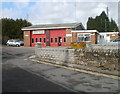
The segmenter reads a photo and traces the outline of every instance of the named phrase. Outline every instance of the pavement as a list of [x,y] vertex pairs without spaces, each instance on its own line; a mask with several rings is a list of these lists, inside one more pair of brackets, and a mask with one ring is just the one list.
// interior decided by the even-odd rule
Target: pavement
[[[95,94],[100,93],[102,94],[106,92],[108,94],[119,94],[119,89],[120,91],[119,84],[120,80],[119,79],[115,79],[111,77],[105,77],[105,76],[88,73],[86,73],[82,71],[78,71],[69,69],[62,67],[46,64],[41,62],[31,61],[31,59],[29,57],[34,55],[34,48],[23,48],[25,47],[19,48],[7,47],[3,49],[3,51],[5,56],[3,59],[3,64],[4,68],[2,69],[6,70],[10,68],[10,69],[8,72],[7,70],[8,74],[9,74],[13,74],[13,77],[12,75],[6,76],[3,77],[9,80],[6,82],[5,80],[6,85],[4,85],[5,87],[8,86],[12,88],[9,90],[12,90],[14,85],[15,85],[17,89],[17,90],[22,91],[20,90],[28,91],[26,90],[31,91],[33,90],[37,92],[41,92],[43,90],[38,86],[43,82],[41,82],[37,85],[33,84],[36,79],[37,79],[40,77],[39,81],[44,80],[41,78],[45,78],[48,82],[46,83],[46,88],[49,88],[49,84],[48,86],[47,84],[49,81],[53,84],[60,86],[60,87],[69,90],[67,91],[80,92],[84,92],[88,94],[92,92],[95,92]],[[31,85],[29,90],[26,85],[27,85],[29,86],[30,83],[32,84],[35,86],[33,87]],[[20,87],[25,86],[25,87],[25,89],[21,89],[18,87],[22,86]],[[26,78],[27,73],[30,77],[30,78],[31,79]],[[28,79],[28,82],[27,80],[22,81],[23,78]],[[14,84],[13,86],[9,83],[11,80],[11,83],[14,82],[13,84]],[[37,76],[34,80],[31,80],[32,79],[33,79],[35,75]],[[37,88],[38,89],[31,89],[33,88]],[[17,76],[19,78],[16,78],[16,74]],[[15,81],[13,80],[11,79],[15,79]],[[24,83],[27,84],[25,85],[24,86]],[[10,70],[12,71],[9,73]],[[51,90],[55,91],[54,89]],[[20,80],[21,84],[19,82]],[[16,86],[17,84],[19,86]],[[23,73],[25,72],[26,74]],[[35,83],[37,83],[36,81]],[[33,78],[32,77],[33,75]],[[15,92],[15,89],[14,90]]]
[[106,71],[108,72],[104,71],[100,72],[100,70],[98,70],[92,67],[92,69],[87,67],[82,68],[84,67],[82,66],[80,66],[80,67],[76,65],[77,67],[66,66],[52,63],[47,62],[39,60],[38,58],[35,58],[35,56],[32,56],[31,61],[34,61],[40,63],[49,65],[58,67],[67,69],[76,71],[81,72],[82,72],[94,75],[102,76],[111,78],[116,79],[120,79],[120,76],[117,74],[118,72],[117,70],[117,73],[115,71],[114,75],[113,73],[108,73],[111,71]]

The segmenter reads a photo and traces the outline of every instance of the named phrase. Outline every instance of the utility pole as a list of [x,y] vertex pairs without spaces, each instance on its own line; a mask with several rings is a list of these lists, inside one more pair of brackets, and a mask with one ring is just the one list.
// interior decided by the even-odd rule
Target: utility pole
[[[76,0],[75,1],[75,6],[74,4],[75,8],[75,23],[77,23],[77,5]],[[76,26],[75,29],[76,31]]]
[[105,18],[105,31],[107,31],[107,27],[106,24],[107,26],[106,22],[107,22]]
[[[107,21],[105,18],[105,31],[107,31],[108,26]],[[107,5],[106,10],[106,11],[108,19],[109,19],[109,9]]]
[[109,9],[107,5],[106,9],[107,13],[107,17],[109,18]]
[[29,18],[29,14],[26,15],[26,19],[28,22]]
[[77,22],[77,5],[76,0],[75,1],[75,5],[74,3],[75,9],[75,22]]

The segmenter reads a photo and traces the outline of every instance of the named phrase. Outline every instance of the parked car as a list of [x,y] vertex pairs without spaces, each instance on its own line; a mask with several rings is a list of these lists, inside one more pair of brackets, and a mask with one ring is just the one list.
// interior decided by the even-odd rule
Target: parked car
[[25,45],[24,44],[24,42],[19,40],[11,39],[12,40],[8,40],[6,44],[8,45],[6,46],[17,46],[17,47]]
[[120,37],[119,37],[107,43],[111,44],[115,45],[113,44],[119,44],[120,46]]
[[24,44],[24,42],[22,41],[20,41],[22,47]]

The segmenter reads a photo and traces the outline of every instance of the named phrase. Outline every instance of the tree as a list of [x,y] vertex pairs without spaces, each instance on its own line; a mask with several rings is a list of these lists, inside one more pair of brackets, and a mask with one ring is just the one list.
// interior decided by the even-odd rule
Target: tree
[[21,39],[22,41],[23,37],[23,31],[22,33],[21,28],[28,26],[29,26],[33,25],[31,23],[26,21],[27,20],[20,19],[16,19],[16,20],[8,18],[2,18],[4,19],[0,19],[1,22],[2,20],[2,43],[7,43],[5,42],[9,39]]
[[113,19],[111,19],[111,23],[110,24],[109,29],[114,32],[119,31],[119,30],[116,23]]
[[99,31],[100,32],[108,32],[109,31],[114,32],[118,32],[119,30],[116,23],[112,18],[110,21],[106,14],[104,10],[100,15],[95,17],[96,18],[89,17],[87,23],[87,29],[92,30],[90,29],[95,29]]

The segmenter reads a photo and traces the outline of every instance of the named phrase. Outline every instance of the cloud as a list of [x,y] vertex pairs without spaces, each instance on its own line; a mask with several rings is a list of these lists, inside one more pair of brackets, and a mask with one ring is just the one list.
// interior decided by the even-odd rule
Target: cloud
[[[118,19],[119,29],[120,31],[120,12],[118,15]],[[120,3],[119,1],[118,10],[119,12],[120,10]]]
[[87,24],[88,17],[94,17],[100,15],[100,14],[103,10],[106,11],[106,8],[108,5],[109,9],[109,13],[110,17],[114,18],[117,22],[117,8],[119,7],[115,6],[118,4],[115,2],[78,2],[76,3],[77,5],[75,9],[75,3],[73,2],[69,2],[66,0],[61,1],[63,2],[54,2],[56,1],[50,2],[44,2],[44,0],[41,0],[41,2],[34,2],[34,4],[33,4],[29,2],[31,0],[26,0],[26,2],[14,2],[14,8],[8,8],[2,9],[2,10],[4,17],[19,18],[27,18],[26,14],[27,15],[28,13],[28,21],[29,21],[33,24],[42,24],[59,23],[66,23],[75,22],[77,19],[77,22],[82,22],[85,27],[86,27],[86,22]]
[[106,13],[107,4],[101,3],[99,4],[95,7],[94,8],[91,12],[95,18],[96,14],[99,15],[103,12],[101,11],[105,11]]
[[13,11],[13,9],[11,8],[9,9],[4,9],[4,12],[2,9],[2,16],[3,18],[7,17],[8,18],[12,18],[14,16]]
[[[113,5],[113,3],[105,2],[99,2],[101,3],[95,2],[81,2],[77,3],[77,7],[75,9],[75,3],[67,2],[60,2],[62,3],[53,2],[55,3],[51,2],[36,2],[36,4],[35,5],[30,7],[29,12],[30,10],[29,15],[29,21],[33,23],[33,24],[37,24],[54,23],[64,23],[75,22],[77,19],[77,22],[82,22],[86,28],[86,22],[87,24],[88,17],[94,17],[100,15],[102,11],[106,11],[106,8],[107,6],[111,8],[110,13],[111,10],[114,11],[114,12],[111,12],[111,17],[114,17],[116,20],[116,15],[114,15],[114,13],[116,9],[118,7],[113,7],[109,5]],[[117,4],[116,2],[115,4]]]
[[26,16],[24,9],[25,11],[25,7],[26,9],[28,4],[26,3],[20,3],[16,2],[16,4],[14,1],[13,5],[15,5],[10,8],[5,7],[7,8],[0,8],[0,9],[2,16],[1,14],[0,18],[14,18],[12,19],[21,18],[25,18],[25,14]]
[[16,8],[18,9],[27,8],[29,4],[29,2],[23,2],[25,3],[21,2],[14,2],[15,9]]
[[33,0],[31,0],[2,0],[2,2],[29,2]]
[[79,2],[119,2],[119,0],[2,0],[2,2],[52,2],[50,3],[57,2],[76,2],[74,1]]
[[[30,17],[29,19],[33,21],[34,22],[36,22],[35,18],[33,19],[35,20],[30,19],[33,18],[34,16],[37,17],[36,19],[40,19],[36,21],[40,22],[38,23],[49,23],[47,22],[54,23],[64,23],[65,19],[69,19],[67,18],[73,19],[73,17],[71,16],[75,15],[71,13],[70,15],[70,12],[74,9],[68,5],[70,4],[65,4],[64,2],[65,5],[62,4],[64,3],[58,3],[60,4],[56,3],[36,3],[36,5],[32,6],[30,9],[30,15],[29,13]],[[34,10],[37,10],[37,14],[36,16],[36,11]]]

